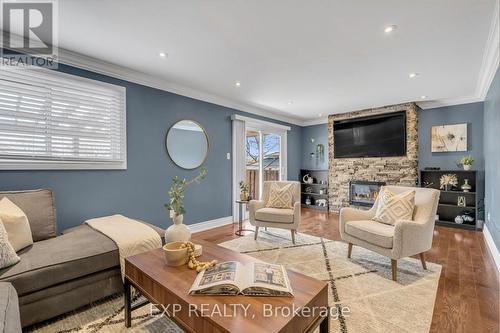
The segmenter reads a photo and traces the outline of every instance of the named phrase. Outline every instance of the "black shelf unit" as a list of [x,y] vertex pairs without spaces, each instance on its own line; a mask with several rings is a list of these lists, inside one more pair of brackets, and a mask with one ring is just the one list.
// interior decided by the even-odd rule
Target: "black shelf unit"
[[[300,169],[299,181],[301,182],[301,201],[302,207],[312,208],[329,212],[328,185],[328,170],[322,169]],[[302,180],[307,173],[313,178],[313,183],[311,184],[306,183]],[[318,200],[326,200],[326,206],[318,206]],[[306,199],[309,197],[311,204],[306,204]]]
[[[419,183],[421,187],[425,187],[437,189],[441,190],[437,214],[440,218],[436,221],[436,225],[472,230],[481,230],[482,226],[477,222],[479,216],[478,212],[480,199],[477,192],[478,182],[478,175],[476,170],[420,170],[419,175]],[[458,184],[455,188],[444,190],[440,188],[440,177],[445,174],[455,174],[458,180]],[[474,217],[474,222],[459,224],[455,223],[455,217],[464,213],[467,212]],[[467,178],[469,185],[473,188],[468,192],[464,192],[461,188],[465,181]],[[458,197],[464,197],[466,205],[463,207],[458,205]]]

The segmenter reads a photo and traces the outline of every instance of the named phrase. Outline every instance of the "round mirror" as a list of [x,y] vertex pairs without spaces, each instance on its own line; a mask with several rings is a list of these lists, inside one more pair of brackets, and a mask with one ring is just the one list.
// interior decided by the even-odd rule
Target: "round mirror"
[[190,120],[181,120],[173,125],[168,131],[165,142],[167,153],[175,164],[180,167],[186,169],[195,169],[202,165],[207,157],[209,146],[208,137],[203,127],[197,122]]

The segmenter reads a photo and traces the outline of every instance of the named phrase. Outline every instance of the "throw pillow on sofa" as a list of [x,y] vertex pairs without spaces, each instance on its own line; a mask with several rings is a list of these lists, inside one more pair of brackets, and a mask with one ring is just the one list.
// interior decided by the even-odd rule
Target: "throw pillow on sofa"
[[374,221],[386,224],[393,225],[402,220],[412,220],[415,203],[415,191],[409,191],[398,194],[396,194],[389,190],[384,188],[379,195],[379,202],[375,216],[373,218]]
[[293,196],[292,187],[293,184],[288,184],[281,187],[277,183],[272,183],[270,189],[268,201],[265,207],[272,208],[292,209]]
[[0,202],[0,218],[2,221],[8,236],[10,243],[16,252],[24,248],[33,244],[33,240],[31,230],[28,219],[24,212],[10,200],[5,197]]
[[14,249],[10,243],[8,239],[8,235],[3,224],[0,219],[0,269],[8,267],[13,265],[20,261],[20,259],[17,255]]

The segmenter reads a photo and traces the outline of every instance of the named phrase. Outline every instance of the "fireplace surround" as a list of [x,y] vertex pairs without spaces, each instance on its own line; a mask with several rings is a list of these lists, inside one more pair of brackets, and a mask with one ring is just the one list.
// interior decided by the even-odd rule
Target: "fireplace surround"
[[366,206],[371,207],[375,202],[378,196],[381,187],[387,184],[384,182],[365,181],[359,180],[354,180],[349,183],[349,204],[356,206]]

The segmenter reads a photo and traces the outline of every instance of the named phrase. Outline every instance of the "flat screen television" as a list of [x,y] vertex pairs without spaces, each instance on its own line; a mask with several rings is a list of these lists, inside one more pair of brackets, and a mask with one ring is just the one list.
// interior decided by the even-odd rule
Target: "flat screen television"
[[334,135],[334,158],[340,158],[373,157],[393,157],[406,155],[406,112],[401,112],[337,121],[333,123]]

